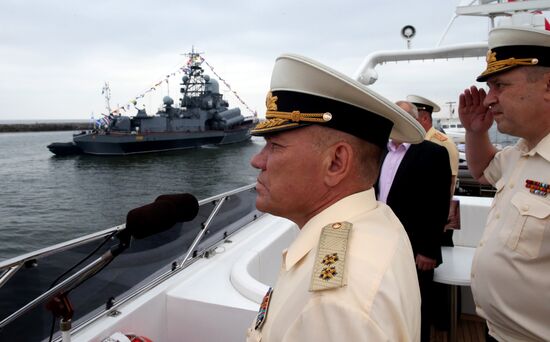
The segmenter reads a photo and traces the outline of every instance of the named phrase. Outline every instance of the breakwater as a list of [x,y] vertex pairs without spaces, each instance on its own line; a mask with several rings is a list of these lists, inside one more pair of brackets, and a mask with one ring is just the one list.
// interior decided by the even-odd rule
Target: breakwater
[[0,123],[0,133],[17,132],[31,132],[54,131],[72,131],[85,130],[90,128],[90,122],[32,122],[30,123]]

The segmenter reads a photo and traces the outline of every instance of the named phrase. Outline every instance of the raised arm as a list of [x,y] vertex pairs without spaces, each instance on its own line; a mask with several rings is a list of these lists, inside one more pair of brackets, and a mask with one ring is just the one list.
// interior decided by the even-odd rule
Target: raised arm
[[493,123],[493,116],[484,103],[486,93],[484,89],[479,89],[475,86],[471,86],[462,93],[459,98],[459,117],[466,131],[466,157],[469,169],[473,177],[481,183],[487,184],[488,183],[483,174],[483,172],[493,158],[497,151],[490,141],[488,131]]

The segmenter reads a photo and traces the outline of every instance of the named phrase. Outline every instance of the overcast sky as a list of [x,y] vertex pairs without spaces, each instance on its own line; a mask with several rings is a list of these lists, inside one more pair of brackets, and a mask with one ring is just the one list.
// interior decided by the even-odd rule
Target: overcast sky
[[[183,55],[194,46],[249,106],[263,116],[265,98],[275,57],[285,52],[298,53],[317,60],[351,76],[355,73],[365,56],[377,50],[404,49],[407,44],[399,34],[404,25],[415,25],[416,33],[411,46],[418,48],[434,48],[454,13],[458,0],[419,0],[363,1],[285,0],[270,1],[254,0],[204,0],[200,1],[184,0],[87,0],[1,0],[0,8],[0,120],[89,119],[92,114],[97,118],[105,109],[101,90],[105,81],[110,83],[113,106],[125,104],[185,64],[187,58]],[[443,107],[447,101],[456,101],[459,92],[473,83],[484,64],[483,59],[434,63],[423,62],[392,64],[379,69],[380,79],[372,88],[395,102],[410,93],[416,93],[437,100]],[[458,18],[443,44],[485,40],[488,25],[484,18]],[[152,115],[160,105],[160,98],[169,92],[164,85],[160,94],[145,97],[141,102]],[[178,96],[179,75],[170,79],[170,96]],[[235,98],[227,95],[231,106],[240,105]]]

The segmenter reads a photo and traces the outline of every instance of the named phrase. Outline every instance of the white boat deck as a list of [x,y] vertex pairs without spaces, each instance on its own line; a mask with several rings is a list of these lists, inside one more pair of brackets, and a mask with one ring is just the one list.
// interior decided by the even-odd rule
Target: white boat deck
[[[265,215],[230,238],[230,241],[217,248],[213,256],[201,259],[194,263],[178,274],[144,294],[118,308],[120,314],[115,317],[104,317],[80,331],[74,333],[72,337],[73,341],[102,341],[115,332],[132,333],[150,338],[154,341],[180,341],[184,338],[191,341],[244,341],[246,329],[254,319],[261,301],[268,287],[274,284],[280,267],[281,253],[295,237],[298,231],[295,225],[287,220],[269,215]],[[454,232],[454,243],[464,249],[474,249],[480,239],[492,198],[458,197],[461,205],[461,230]],[[462,269],[470,267],[471,260],[452,260],[459,263]]]
[[280,265],[282,251],[295,237],[298,231],[295,225],[289,221],[281,218],[265,215],[241,231],[230,238],[231,243],[224,243],[213,256],[199,260],[175,276],[119,308],[120,314],[115,317],[105,317],[73,335],[72,341],[101,341],[115,332],[132,333],[150,338],[154,341],[182,341],[183,336],[188,341],[244,341],[246,329],[252,322],[258,310],[260,302],[268,287],[275,281]]

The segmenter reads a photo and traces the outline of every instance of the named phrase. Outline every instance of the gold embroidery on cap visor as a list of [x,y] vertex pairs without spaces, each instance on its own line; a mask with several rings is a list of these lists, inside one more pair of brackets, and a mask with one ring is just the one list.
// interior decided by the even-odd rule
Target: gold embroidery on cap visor
[[480,75],[482,77],[494,73],[498,71],[503,70],[510,68],[514,66],[523,65],[531,65],[529,66],[537,65],[539,61],[537,58],[523,58],[517,59],[512,57],[507,59],[501,60],[497,60],[496,53],[489,49],[486,56],[487,67],[485,71]]
[[299,126],[302,123],[324,123],[329,122],[332,118],[332,114],[328,112],[322,113],[302,113],[296,110],[291,112],[278,111],[277,103],[278,97],[269,92],[266,98],[266,121],[261,122],[252,130],[252,134],[268,131],[274,129],[279,130],[283,128],[287,128]]

